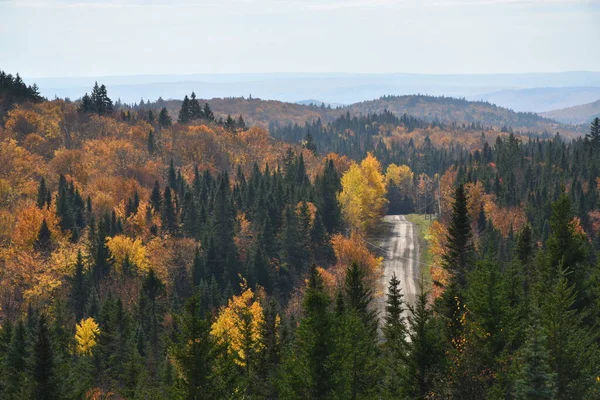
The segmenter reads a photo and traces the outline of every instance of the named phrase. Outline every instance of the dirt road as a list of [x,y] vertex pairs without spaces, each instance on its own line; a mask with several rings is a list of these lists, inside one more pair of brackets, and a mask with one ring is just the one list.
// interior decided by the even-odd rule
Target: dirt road
[[419,288],[418,281],[420,277],[419,262],[419,248],[418,235],[413,224],[402,215],[387,215],[383,219],[380,229],[369,239],[373,245],[371,249],[384,259],[383,265],[384,269],[381,284],[383,295],[378,297],[377,304],[379,315],[382,320],[385,316],[385,301],[389,281],[394,273],[401,281],[401,286],[405,302],[411,305],[415,303]]

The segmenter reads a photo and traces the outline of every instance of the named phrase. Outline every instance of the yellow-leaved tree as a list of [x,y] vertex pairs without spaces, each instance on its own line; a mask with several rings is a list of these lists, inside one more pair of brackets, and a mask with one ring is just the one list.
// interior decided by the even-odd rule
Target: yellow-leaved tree
[[414,174],[408,165],[397,165],[392,163],[388,167],[386,171],[386,180],[388,183],[393,182],[397,187],[401,188],[408,187],[412,185],[414,177]]
[[384,213],[387,202],[386,195],[387,191],[385,181],[380,162],[369,152],[367,156],[360,164],[353,163],[341,179],[342,189],[338,197],[342,207],[343,213],[353,229],[363,232],[370,230]]
[[136,238],[135,240],[123,235],[116,235],[118,236],[111,237],[107,239],[106,244],[110,252],[116,267],[119,271],[126,259],[131,263],[135,265],[140,272],[147,272],[149,268],[146,256],[146,249],[141,240]]
[[228,305],[221,310],[218,317],[211,327],[211,335],[215,337],[218,343],[226,345],[229,353],[234,356],[235,362],[242,367],[246,367],[248,358],[259,353],[263,349],[263,344],[261,340],[261,328],[264,322],[264,312],[261,303],[256,299],[255,294],[247,285],[244,280],[241,285],[242,291],[239,296],[234,296],[228,301]]
[[95,346],[97,342],[96,339],[100,332],[98,325],[93,318],[90,317],[86,319],[82,319],[80,323],[76,327],[75,339],[76,341],[76,350],[78,354],[91,355],[93,347]]

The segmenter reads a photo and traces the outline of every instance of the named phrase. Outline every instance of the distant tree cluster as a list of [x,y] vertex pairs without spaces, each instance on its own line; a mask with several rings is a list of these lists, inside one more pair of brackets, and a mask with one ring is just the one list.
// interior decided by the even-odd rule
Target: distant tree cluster
[[43,97],[39,94],[39,90],[36,84],[30,85],[26,85],[18,73],[14,76],[5,72],[0,70],[0,118],[11,108],[16,104],[27,102],[32,102],[36,103],[42,101]]
[[194,92],[192,92],[190,98],[186,95],[183,100],[179,114],[178,121],[180,123],[188,123],[194,120],[205,120],[211,122],[215,120],[215,117],[207,102],[204,106],[205,107],[201,107],[198,101]]
[[107,90],[105,85],[100,85],[96,82],[92,90],[91,96],[86,93],[82,98],[79,107],[79,111],[85,113],[94,113],[101,116],[104,115],[111,115],[113,112],[113,101],[108,97]]

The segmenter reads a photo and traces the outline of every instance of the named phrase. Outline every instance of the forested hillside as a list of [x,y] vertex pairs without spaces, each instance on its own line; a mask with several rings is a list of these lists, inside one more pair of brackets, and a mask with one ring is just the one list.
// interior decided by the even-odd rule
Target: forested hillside
[[[4,88],[14,84],[12,77],[0,93],[7,110],[0,127],[0,397],[8,399],[416,399],[591,399],[600,397],[600,259],[600,122],[593,123],[585,137],[569,140],[563,135],[529,134],[519,123],[499,129],[479,121],[484,114],[432,117],[397,113],[392,109],[338,110],[245,99],[200,101],[193,93],[180,102],[123,105],[110,99],[110,89],[98,83],[77,102],[39,99],[32,85],[28,96],[7,96]],[[381,262],[365,239],[385,213],[437,214],[427,234],[431,255],[417,303],[404,302],[398,275],[381,288]],[[387,303],[383,316],[375,312],[375,301],[383,295]]]
[[[332,107],[323,105],[305,105],[253,98],[232,98],[201,100],[203,103],[208,101],[216,116],[224,118],[228,115],[244,115],[248,123],[266,128],[272,123],[283,125],[294,124],[303,125],[320,119],[324,123],[331,122],[347,113],[356,116],[382,113],[387,110],[398,116],[407,114],[424,120],[431,123],[455,125],[478,126],[488,129],[505,130],[510,128],[516,131],[554,134],[558,132],[567,136],[579,136],[586,132],[573,126],[563,125],[553,120],[531,113],[516,112],[485,102],[469,101],[462,99],[421,95],[412,95],[408,96],[385,96],[379,99],[357,103],[347,106]],[[173,115],[177,115],[182,102],[178,100],[165,101],[160,99],[156,102],[137,104],[133,107],[152,108],[159,111],[164,106]]]
[[576,106],[560,109],[550,111],[540,114],[548,118],[552,118],[563,123],[578,124],[585,124],[590,122],[595,118],[600,116],[600,100],[598,100],[593,102]]

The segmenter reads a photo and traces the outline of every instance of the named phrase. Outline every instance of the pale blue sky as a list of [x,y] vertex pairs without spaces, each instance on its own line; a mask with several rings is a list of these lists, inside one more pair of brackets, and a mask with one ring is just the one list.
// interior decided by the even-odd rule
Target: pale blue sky
[[496,73],[600,70],[600,0],[318,0],[213,0],[203,1],[181,0],[0,0],[0,69],[30,77],[261,72],[404,72],[427,73]]

